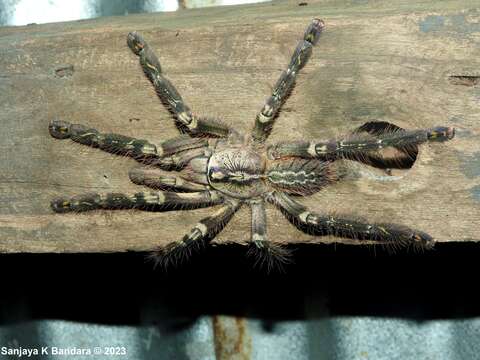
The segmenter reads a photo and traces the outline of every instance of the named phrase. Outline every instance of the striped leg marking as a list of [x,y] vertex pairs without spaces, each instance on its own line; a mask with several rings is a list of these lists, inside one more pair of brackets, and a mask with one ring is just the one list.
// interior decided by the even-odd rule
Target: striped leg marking
[[155,265],[161,265],[166,268],[170,266],[175,266],[180,264],[187,260],[193,252],[200,249],[218,234],[226,225],[235,213],[243,204],[239,201],[235,200],[226,202],[213,214],[199,221],[188,234],[185,235],[182,240],[170,244],[163,248],[159,248],[151,254],[151,258],[155,263]]
[[146,75],[153,85],[161,101],[173,115],[177,121],[181,131],[186,132],[192,136],[227,137],[232,134],[238,134],[234,130],[223,124],[215,120],[207,118],[201,118],[194,115],[172,83],[168,79],[163,76],[161,66],[158,58],[150,47],[145,41],[142,36],[135,32],[130,32],[127,37],[127,44],[134,53],[139,56],[141,65]]
[[325,141],[295,142],[288,142],[280,143],[270,146],[268,150],[269,158],[276,159],[288,157],[317,158],[331,160],[336,160],[345,158],[371,164],[368,160],[368,155],[385,148],[390,147],[400,149],[405,149],[407,153],[409,148],[428,142],[445,141],[452,139],[455,133],[454,129],[450,127],[435,127],[435,128],[419,130],[401,130],[383,134],[374,138],[355,135],[348,139],[338,141],[334,140]]
[[134,209],[138,209],[146,211],[155,211],[160,212],[164,211],[193,209],[217,205],[224,201],[217,191],[209,191],[186,193],[165,192],[161,191],[151,192],[139,192],[134,194],[112,193],[101,194],[97,193],[90,193],[78,195],[71,198],[64,197],[55,199],[51,202],[51,206],[54,211],[58,213],[73,212],[82,212],[100,209],[109,210]]
[[331,235],[358,240],[373,240],[394,247],[413,246],[417,248],[432,248],[434,244],[434,240],[427,234],[423,232],[411,229],[405,226],[393,224],[371,223],[366,223],[361,221],[327,215],[322,215],[311,212],[304,206],[283,193],[275,192],[267,199],[274,204],[286,215],[287,219],[303,232],[318,235]]
[[312,52],[312,47],[317,43],[321,33],[325,26],[324,22],[319,19],[313,19],[311,23],[305,32],[303,40],[299,42],[292,56],[290,63],[285,71],[281,75],[274,88],[272,94],[267,100],[264,106],[256,117],[255,124],[252,134],[253,141],[257,143],[263,143],[267,138],[272,128],[273,122],[281,107],[293,88],[297,74],[306,64]]
[[253,259],[254,263],[254,267],[264,268],[268,273],[273,270],[282,271],[285,264],[291,263],[291,253],[284,247],[277,243],[273,243],[267,239],[267,220],[264,201],[260,199],[250,201],[252,225],[251,243],[247,252],[247,256]]
[[80,124],[73,124],[63,121],[54,120],[49,125],[49,131],[52,137],[59,139],[65,139],[69,138],[73,141],[82,144],[93,147],[98,148],[111,153],[129,156],[141,161],[145,161],[151,159],[155,159],[163,155],[163,149],[145,140],[137,139],[131,137],[109,133],[101,133],[97,130]]
[[69,138],[73,141],[81,144],[101,149],[107,152],[120,155],[130,156],[141,162],[154,162],[160,166],[169,167],[176,167],[183,166],[187,161],[193,157],[203,153],[205,148],[209,145],[207,139],[199,138],[192,138],[186,135],[180,136],[155,145],[145,140],[137,139],[123,135],[108,133],[101,133],[97,130],[80,124],[73,124],[63,121],[52,121],[49,125],[49,129],[51,136],[59,139],[65,139]]

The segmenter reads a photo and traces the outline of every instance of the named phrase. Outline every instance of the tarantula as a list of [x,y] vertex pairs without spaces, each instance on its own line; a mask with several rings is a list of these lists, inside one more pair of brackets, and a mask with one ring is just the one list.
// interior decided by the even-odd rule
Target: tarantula
[[[269,267],[289,261],[289,254],[286,249],[268,240],[265,202],[272,203],[282,211],[289,221],[303,231],[319,235],[332,235],[360,240],[371,240],[394,245],[412,245],[428,248],[433,246],[434,240],[426,233],[395,224],[369,223],[361,220],[314,213],[293,198],[314,194],[330,183],[342,179],[335,172],[333,163],[338,160],[347,159],[378,167],[405,167],[412,164],[417,153],[417,146],[428,141],[444,141],[454,138],[454,128],[438,127],[420,130],[405,130],[386,122],[370,122],[353,131],[350,135],[340,139],[321,141],[284,142],[267,146],[265,142],[282,105],[294,86],[298,73],[306,64],[325,26],[321,19],[313,19],[295,50],[287,68],[280,76],[271,94],[256,117],[254,128],[249,137],[218,121],[193,114],[171,82],[163,76],[160,62],[150,47],[138,33],[132,32],[127,35],[128,47],[139,57],[141,66],[154,87],[160,99],[172,114],[182,135],[161,143],[154,143],[116,134],[102,133],[86,126],[55,120],[49,124],[50,135],[58,139],[69,138],[76,142],[98,148],[108,152],[130,156],[144,164],[151,165],[132,169],[128,174],[134,183],[158,190],[133,194],[111,193],[104,194],[92,193],[53,200],[51,204],[55,212],[87,211],[97,209],[138,209],[150,211],[184,210],[219,205],[218,210],[200,221],[184,238],[154,252],[156,260],[166,265],[184,258],[197,248],[206,244],[218,234],[244,203],[251,207],[251,239],[249,253],[256,255],[256,262],[265,264]],[[381,150],[388,147],[397,151],[398,156],[392,161],[383,156]],[[165,171],[177,170],[178,175],[169,174]]]

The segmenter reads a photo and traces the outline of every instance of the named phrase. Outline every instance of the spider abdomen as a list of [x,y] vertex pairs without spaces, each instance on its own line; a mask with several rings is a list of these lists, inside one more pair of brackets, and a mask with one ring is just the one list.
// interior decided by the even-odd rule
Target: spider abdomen
[[308,159],[294,158],[296,159],[281,160],[273,161],[266,172],[266,177],[271,185],[276,188],[284,191],[288,193],[303,195],[309,195],[319,191],[323,187],[334,180],[334,175],[329,162],[312,159]]

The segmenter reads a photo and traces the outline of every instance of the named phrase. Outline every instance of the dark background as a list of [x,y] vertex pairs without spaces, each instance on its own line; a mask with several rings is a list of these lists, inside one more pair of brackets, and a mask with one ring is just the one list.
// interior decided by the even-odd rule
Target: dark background
[[[225,314],[275,320],[301,319],[331,315],[363,315],[397,317],[414,319],[461,318],[480,315],[480,297],[477,291],[479,271],[480,246],[473,243],[438,244],[436,250],[417,254],[404,250],[391,255],[380,248],[338,245],[303,245],[295,248],[295,264],[287,267],[285,273],[266,274],[263,270],[253,269],[242,246],[229,245],[212,248],[195,257],[188,263],[177,269],[155,269],[143,253],[105,254],[4,254],[0,256],[1,291],[0,300],[0,324],[33,319],[58,319],[107,324],[151,324],[162,318],[179,318],[193,321],[200,315]],[[321,304],[316,311],[309,304]]]

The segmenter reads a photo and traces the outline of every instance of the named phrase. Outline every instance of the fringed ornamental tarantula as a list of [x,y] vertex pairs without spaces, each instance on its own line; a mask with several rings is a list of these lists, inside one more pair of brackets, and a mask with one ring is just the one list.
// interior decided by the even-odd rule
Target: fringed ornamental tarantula
[[[345,158],[379,167],[403,167],[415,157],[418,145],[430,141],[444,141],[454,137],[454,128],[438,127],[422,130],[405,130],[385,122],[370,122],[355,130],[351,135],[339,140],[287,142],[266,146],[265,142],[282,105],[294,86],[298,72],[305,66],[324,28],[323,20],[313,19],[294,52],[286,71],[282,73],[266,103],[257,115],[252,133],[245,137],[228,126],[211,119],[194,115],[171,82],[163,76],[159,60],[143,38],[135,32],[128,33],[128,46],[140,59],[141,66],[153,85],[159,97],[173,115],[183,135],[159,144],[115,134],[104,134],[86,126],[53,120],[49,126],[50,134],[57,139],[67,139],[117,154],[127,155],[152,166],[132,169],[129,174],[132,182],[160,190],[132,194],[112,193],[105,194],[91,193],[68,198],[60,198],[52,201],[53,210],[60,213],[101,209],[136,209],[152,211],[184,210],[218,205],[217,210],[202,220],[182,239],[154,253],[155,260],[165,265],[182,260],[195,249],[206,244],[218,234],[243,204],[248,204],[251,209],[252,229],[249,253],[255,255],[256,263],[265,265],[269,268],[290,261],[287,250],[267,239],[266,201],[278,207],[293,224],[303,231],[319,235],[332,235],[360,240],[372,240],[391,245],[411,245],[429,248],[433,245],[433,239],[425,233],[401,225],[373,223],[311,212],[293,197],[313,194],[340,177],[335,175],[333,162]],[[380,150],[387,147],[395,149],[398,155],[393,162],[383,157]],[[169,175],[161,170],[177,170],[179,175]]]

